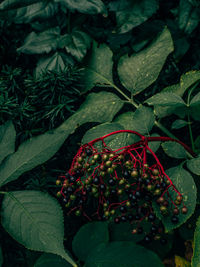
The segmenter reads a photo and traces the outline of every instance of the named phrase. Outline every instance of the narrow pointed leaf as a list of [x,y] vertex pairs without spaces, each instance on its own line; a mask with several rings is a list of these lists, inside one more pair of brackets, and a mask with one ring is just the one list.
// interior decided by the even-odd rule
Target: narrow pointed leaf
[[168,29],[164,29],[163,31],[153,43],[145,49],[138,53],[134,54],[131,56],[126,55],[120,58],[118,66],[118,73],[121,81],[124,87],[135,95],[139,93],[145,89],[153,83],[157,78],[165,62],[167,57],[173,50],[173,43],[171,35]]
[[0,167],[0,184],[1,186],[5,184],[18,178],[22,174],[43,163],[52,157],[58,150],[64,142],[69,135],[74,132],[77,127],[87,122],[98,122],[102,123],[107,121],[111,121],[116,113],[120,110],[123,105],[123,101],[114,94],[106,92],[101,92],[99,93],[93,93],[89,94],[85,101],[77,112],[68,119],[60,126],[55,130],[30,139],[21,144],[16,152],[7,158],[4,162]]
[[2,224],[5,230],[16,240],[27,248],[32,250],[45,252],[59,255],[69,262],[73,266],[77,266],[75,263],[64,250],[63,242],[64,236],[64,229],[62,209],[56,200],[49,196],[48,194],[37,191],[33,191],[15,191],[7,193],[3,200],[2,207]]
[[13,153],[15,150],[15,144],[16,132],[13,123],[10,121],[9,121],[4,124],[5,125],[0,126],[0,163],[1,163],[3,159],[7,157],[8,155]]

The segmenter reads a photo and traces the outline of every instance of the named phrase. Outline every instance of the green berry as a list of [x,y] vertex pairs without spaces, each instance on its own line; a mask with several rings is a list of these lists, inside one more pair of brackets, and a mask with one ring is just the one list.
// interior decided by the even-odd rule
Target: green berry
[[76,210],[75,213],[76,216],[80,216],[81,214],[80,210]]

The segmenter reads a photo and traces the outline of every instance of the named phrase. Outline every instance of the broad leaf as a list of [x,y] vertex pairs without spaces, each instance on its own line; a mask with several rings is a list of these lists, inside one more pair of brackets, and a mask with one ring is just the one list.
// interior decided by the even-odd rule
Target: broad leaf
[[167,57],[173,50],[173,44],[172,40],[171,35],[168,29],[164,29],[163,31],[154,42],[145,49],[138,53],[134,54],[131,56],[126,55],[120,58],[118,66],[118,72],[121,82],[126,89],[130,91],[135,95],[139,93],[145,89],[153,83],[157,78],[164,64]]
[[7,157],[8,155],[13,153],[15,150],[15,144],[16,132],[13,123],[10,121],[9,121],[4,124],[5,125],[0,126],[0,163],[1,163],[3,159]]
[[163,266],[161,261],[157,255],[141,246],[137,245],[132,242],[113,242],[105,244],[103,243],[98,246],[92,250],[87,259],[84,267],[92,267],[96,266],[101,267],[132,266],[142,267],[149,266],[149,262],[153,266],[159,267]]
[[200,71],[192,70],[182,75],[180,79],[180,83],[178,84],[172,85],[167,87],[162,90],[162,92],[165,92],[174,93],[182,97],[186,90],[192,86],[193,85],[200,80]]
[[53,0],[56,2],[62,3],[63,5],[72,11],[77,11],[81,13],[88,14],[96,14],[100,13],[107,14],[107,12],[104,3],[100,0],[75,0],[77,1],[71,0]]
[[179,129],[184,127],[188,125],[188,122],[187,121],[178,119],[179,120],[175,120],[172,124],[171,128],[174,129]]
[[137,1],[123,0],[120,0],[116,1],[109,3],[110,11],[114,11],[116,12],[116,16],[118,32],[121,33],[126,33],[126,32],[131,30],[145,21],[153,15],[156,11],[158,7],[158,1],[156,0],[145,0]]
[[39,2],[41,0],[7,0],[3,1],[0,5],[0,10],[6,10],[13,9],[26,6]]
[[193,267],[199,267],[200,259],[200,252],[199,254],[200,248],[200,242],[199,244],[200,236],[200,216],[197,221],[196,228],[194,236],[194,242],[193,255],[191,265]]
[[84,57],[86,54],[89,47],[91,43],[91,38],[86,33],[79,31],[74,31],[70,34],[66,34],[63,36],[61,38],[59,46],[62,48],[65,48],[67,52],[68,53],[75,57],[77,61],[81,61]]
[[180,0],[179,7],[179,14],[178,21],[180,29],[184,31],[185,33],[190,34],[191,34],[194,29],[198,26],[199,20],[199,8],[198,4],[195,8],[195,4],[190,3],[190,0]]
[[97,43],[94,42],[93,45],[92,51],[85,70],[85,76],[84,74],[85,80],[85,91],[92,89],[95,85],[108,85],[113,86],[112,71],[113,64],[112,59],[113,54],[109,47],[108,46],[104,44],[99,46],[98,48]]
[[26,7],[19,8],[15,10],[11,13],[13,18],[11,19],[16,23],[29,23],[36,20],[45,20],[53,16],[57,13],[58,13],[59,9],[58,5],[52,2],[46,1],[40,1],[40,2],[30,5]]
[[0,246],[0,267],[2,266],[3,262],[3,256],[2,251]]
[[[196,186],[192,177],[189,172],[187,172],[180,164],[179,166],[171,168],[166,171],[167,174],[183,197],[183,202],[187,209],[188,210],[186,214],[182,214],[181,211],[178,217],[179,218],[179,222],[175,224],[174,225],[171,221],[172,214],[169,216],[162,216],[160,212],[159,206],[156,204],[154,204],[154,209],[159,219],[161,219],[164,225],[167,232],[168,232],[178,227],[184,223],[190,218],[194,211],[196,206],[197,190]],[[172,199],[176,199],[177,193],[172,189],[174,188],[170,187],[169,192],[172,197]],[[172,207],[173,209],[173,204]]]
[[36,78],[37,78],[45,72],[48,71],[57,71],[57,72],[65,70],[68,65],[72,66],[73,64],[74,66],[74,61],[70,55],[67,55],[61,52],[58,52],[58,51],[53,54],[54,55],[41,57],[37,64],[36,71],[35,69],[35,74]]
[[[161,142],[159,141],[152,141],[154,142],[149,142],[148,145],[150,149],[154,152],[155,152],[159,149]],[[151,137],[159,137],[160,135],[156,133],[154,133],[149,136]],[[149,150],[148,152],[150,153]]]
[[181,97],[173,93],[169,93],[165,92],[164,93],[160,93],[156,94],[150,98],[145,101],[146,102],[150,105],[168,106],[176,107],[180,107],[185,106],[185,103]]
[[44,253],[43,255],[38,258],[33,267],[48,267],[46,266],[51,267],[71,267],[71,264],[70,264],[65,260],[59,256],[52,254],[48,254]]
[[8,192],[5,196],[3,200],[2,207],[2,224],[5,230],[16,240],[27,248],[33,250],[56,254],[59,255],[69,262],[72,266],[77,266],[75,263],[64,250],[63,242],[64,236],[64,229],[62,209],[56,200],[49,196],[48,194],[37,191],[33,191],[20,191]]
[[155,119],[155,117],[153,113],[153,110],[150,108],[140,105],[135,112],[127,112],[120,115],[115,119],[115,122],[117,122],[121,124],[125,129],[136,131],[144,135],[149,133],[154,125]]
[[196,94],[192,99],[190,103],[190,113],[194,120],[196,120],[200,121],[200,92]]
[[179,158],[177,159],[185,158],[185,159],[187,158],[187,154],[186,151],[183,146],[178,143],[174,142],[172,142],[168,141],[170,142],[165,142],[161,145],[165,153],[169,156],[173,158]]
[[175,113],[181,117],[183,117],[185,116],[187,111],[187,107],[185,103],[180,96],[173,93],[163,92],[162,92],[153,96],[145,101],[146,102],[150,105],[154,105],[154,109],[155,113],[158,117],[164,117],[169,115]]
[[106,222],[93,222],[85,225],[81,227],[77,234],[75,236],[72,243],[72,247],[73,251],[78,258],[83,261],[85,261],[88,256],[93,249],[101,243],[107,243],[109,239],[108,226]]
[[196,157],[198,158],[194,158],[192,159],[187,161],[187,168],[193,173],[197,175],[200,175],[200,157]]
[[[106,123],[99,125],[89,129],[83,137],[82,142],[84,144],[89,142],[95,139],[115,131],[122,130],[124,130],[123,126],[121,124],[117,123]],[[120,134],[115,134],[110,136],[110,137],[104,139],[105,142],[107,146],[113,150],[118,149],[121,147],[128,145],[127,140],[127,133],[118,133]],[[97,143],[94,145],[97,147],[102,147],[102,143],[101,141]]]
[[120,110],[124,103],[114,94],[105,92],[101,92],[99,93],[93,93],[88,96],[85,101],[77,112],[68,119],[60,126],[55,130],[30,139],[21,144],[18,149],[17,152],[8,157],[0,167],[0,184],[1,186],[5,184],[18,178],[22,174],[43,163],[52,157],[58,150],[64,142],[67,137],[74,132],[77,127],[87,122],[98,122],[102,123],[107,121],[111,121],[116,113]]
[[18,52],[21,52],[27,54],[39,54],[48,53],[52,51],[52,50],[56,50],[57,46],[59,45],[60,37],[60,29],[59,27],[55,27],[39,33],[31,32],[25,40],[24,45],[17,49]]

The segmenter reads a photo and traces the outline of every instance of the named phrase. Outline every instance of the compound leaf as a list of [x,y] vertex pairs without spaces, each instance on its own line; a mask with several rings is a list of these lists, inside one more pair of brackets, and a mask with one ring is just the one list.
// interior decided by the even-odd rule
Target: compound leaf
[[173,50],[173,42],[169,31],[166,27],[163,31],[153,43],[145,49],[138,53],[134,54],[131,56],[126,55],[120,58],[118,66],[118,72],[121,82],[126,89],[130,91],[135,95],[139,93],[145,89],[153,83],[157,78],[164,64],[167,57]]
[[27,248],[33,250],[56,254],[61,256],[73,266],[77,266],[75,263],[64,250],[63,242],[64,236],[64,229],[62,209],[56,200],[49,196],[48,194],[37,191],[27,190],[29,191],[18,191],[8,192],[5,196],[3,200],[2,207],[2,224],[5,230],[16,240]]
[[196,227],[194,235],[194,242],[193,255],[191,265],[193,267],[199,267],[200,257],[200,252],[199,254],[200,248],[200,242],[199,244],[200,236],[200,217],[199,217],[196,224]]
[[7,0],[3,1],[0,5],[0,10],[8,10],[22,7],[27,6],[38,2],[41,0]]

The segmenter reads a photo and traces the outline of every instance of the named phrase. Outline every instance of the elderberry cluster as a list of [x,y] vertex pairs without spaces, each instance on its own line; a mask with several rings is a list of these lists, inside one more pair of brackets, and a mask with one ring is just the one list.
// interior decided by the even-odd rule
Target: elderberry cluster
[[[72,163],[70,170],[56,181],[57,186],[61,186],[61,190],[57,192],[57,196],[61,198],[67,210],[68,215],[84,216],[89,220],[114,220],[115,223],[128,222],[135,226],[132,232],[134,234],[139,234],[143,233],[142,221],[149,222],[149,232],[145,237],[145,241],[157,240],[161,238],[162,227],[153,210],[153,202],[158,207],[162,216],[169,216],[172,223],[177,224],[179,221],[179,213],[186,214],[187,210],[183,202],[183,197],[177,190],[172,182],[164,172],[162,165],[151,156],[150,160],[151,164],[147,164],[146,152],[147,146],[146,144],[128,146],[114,151],[110,150],[104,143],[100,150],[93,145],[87,144],[80,148]],[[178,194],[174,200],[169,191],[170,186]]]

